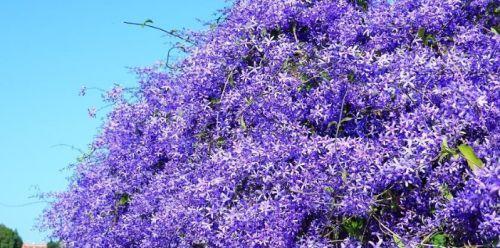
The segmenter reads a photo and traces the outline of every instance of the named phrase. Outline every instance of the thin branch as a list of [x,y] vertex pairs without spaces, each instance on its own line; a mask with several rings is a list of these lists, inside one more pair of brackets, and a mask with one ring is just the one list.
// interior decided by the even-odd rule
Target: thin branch
[[46,203],[51,203],[48,201],[36,201],[32,202],[29,202],[21,204],[7,204],[0,202],[0,206],[2,207],[11,208],[15,208],[24,207],[32,205]]
[[184,51],[182,52],[186,52],[185,48],[177,44],[178,45],[175,45],[168,50],[167,55],[166,61],[165,64],[166,67],[172,70],[176,68],[170,65],[170,62],[171,54],[174,49],[178,49]]
[[419,245],[424,246],[428,245],[426,243],[436,232],[436,230],[432,230],[430,233],[423,238]]
[[342,119],[342,115],[344,107],[345,101],[347,94],[347,90],[348,92],[347,86],[342,100],[341,107],[340,111],[339,118],[337,125],[335,136],[335,138],[338,138],[338,134],[340,130],[340,126]]
[[292,30],[294,37],[296,43],[300,43],[299,42],[298,36],[296,31],[297,25],[295,22],[292,27]]
[[[220,100],[219,100],[222,105],[223,98],[227,87],[227,85],[231,79],[234,75],[233,76],[234,71],[232,70],[231,70],[226,79],[223,87],[221,95]],[[219,136],[219,112],[221,111],[217,111],[216,118],[216,128],[217,136]]]
[[361,238],[361,243],[363,243],[364,238],[366,231],[367,228],[370,222],[371,218],[373,214],[374,213],[370,213],[369,217],[366,224],[365,224]]
[[82,154],[85,154],[85,152],[81,149],[72,145],[66,144],[58,144],[51,146],[51,148],[60,147],[66,147],[71,149],[72,150],[77,151]]
[[400,236],[382,223],[377,217],[373,216],[374,219],[378,222],[380,227],[382,227],[392,235],[400,239],[401,240],[402,240],[401,236]]
[[196,43],[189,38],[188,37],[184,37],[178,34],[177,33],[175,30],[168,30],[155,26],[145,23],[138,23],[125,21],[124,23],[130,25],[134,25],[143,27],[147,27],[158,30],[167,34],[171,36],[182,40],[193,45],[196,45]]
[[101,88],[95,87],[90,87],[85,89],[88,91],[89,90],[95,90],[101,92],[105,92],[107,91]]

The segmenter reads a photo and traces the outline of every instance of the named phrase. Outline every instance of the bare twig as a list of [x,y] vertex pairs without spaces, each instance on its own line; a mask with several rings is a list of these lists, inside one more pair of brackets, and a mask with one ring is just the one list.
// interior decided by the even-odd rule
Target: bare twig
[[337,124],[336,132],[335,134],[335,138],[338,138],[338,134],[340,129],[340,125],[342,120],[342,115],[344,107],[345,101],[347,94],[347,90],[348,92],[347,86],[344,94],[344,95],[342,99],[341,107],[339,117]]
[[170,65],[170,62],[171,54],[174,49],[178,49],[182,51],[182,52],[186,52],[186,49],[182,46],[178,44],[176,44],[169,49],[167,53],[167,57],[166,59],[165,66],[170,69],[176,69],[176,68]]
[[377,217],[373,216],[372,216],[379,224],[380,228],[381,227],[390,233],[391,235],[396,237],[400,239],[401,240],[402,238],[398,234],[394,232],[389,228],[382,223]]
[[82,154],[85,154],[85,152],[81,149],[72,145],[66,144],[58,144],[51,146],[51,148],[60,147],[66,147],[71,149],[72,150],[77,151]]
[[292,27],[293,34],[294,36],[295,42],[299,43],[299,41],[298,36],[296,31],[297,25],[295,22]]
[[364,238],[366,231],[367,228],[370,222],[371,218],[373,214],[374,213],[370,213],[369,217],[366,224],[365,224],[361,238],[361,243],[363,243]]
[[143,27],[147,27],[158,30],[167,34],[171,36],[182,40],[193,45],[195,45],[197,44],[188,37],[184,37],[180,35],[174,30],[168,30],[155,26],[145,23],[138,23],[125,21],[124,23],[130,25],[134,25]]
[[48,201],[35,201],[33,202],[29,202],[21,204],[7,204],[0,202],[0,206],[2,207],[11,208],[16,208],[29,206],[38,204],[47,203],[52,203]]
[[[231,70],[226,79],[224,83],[224,84],[221,95],[219,102],[222,104],[222,102],[227,86],[227,85],[234,75],[233,76],[234,72],[235,71]],[[216,130],[218,137],[219,135],[219,111],[217,111],[216,118]]]

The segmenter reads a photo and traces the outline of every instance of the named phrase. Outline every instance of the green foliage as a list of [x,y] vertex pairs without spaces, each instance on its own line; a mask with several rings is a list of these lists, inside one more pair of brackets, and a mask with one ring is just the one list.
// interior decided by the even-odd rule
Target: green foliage
[[332,78],[327,71],[324,71],[320,73],[321,79],[322,77],[325,81],[329,81],[333,79]]
[[393,234],[392,236],[394,241],[398,248],[404,248],[406,247],[402,241],[397,235]]
[[225,143],[226,142],[224,137],[218,137],[216,140],[216,146],[219,148],[223,147]]
[[209,105],[212,109],[213,108],[222,101],[220,100],[222,99],[218,98],[212,97],[208,99],[209,101]]
[[356,78],[354,73],[352,72],[350,72],[347,76],[348,81],[352,83],[353,82],[354,82]]
[[235,74],[231,71],[228,76],[227,81],[229,84],[230,85],[233,87],[235,86],[234,75]]
[[324,188],[326,192],[333,193],[333,191],[334,191],[332,187],[327,186],[327,187]]
[[441,146],[441,150],[439,155],[438,156],[438,160],[440,163],[444,159],[450,156],[452,156],[457,157],[461,155],[464,159],[465,158],[468,164],[469,168],[473,171],[484,168],[484,164],[482,160],[478,158],[474,151],[472,147],[466,144],[462,144],[457,147],[456,149],[452,148],[449,147],[446,138],[442,142]]
[[299,77],[300,79],[303,83],[298,87],[298,91],[301,92],[309,92],[313,89],[319,86],[318,80],[317,82],[314,77],[309,77],[308,75],[304,74],[300,74]]
[[348,218],[343,221],[341,226],[344,231],[351,237],[361,238],[363,230],[365,225],[365,219],[353,217],[349,218]]
[[436,39],[434,35],[429,33],[424,29],[426,28],[420,28],[417,33],[417,35],[421,40],[422,38],[423,45],[426,46],[434,48],[436,47]]
[[124,195],[123,193],[118,203],[119,206],[123,206],[128,204],[130,200],[130,196],[128,194],[124,193]]
[[467,160],[468,164],[472,171],[477,170],[475,169],[480,169],[484,167],[484,164],[481,159],[478,158],[473,150],[469,145],[463,144],[458,146],[458,149],[464,158]]
[[453,196],[449,190],[448,186],[445,184],[440,186],[440,190],[443,197],[444,198],[449,201],[453,199]]
[[301,122],[301,126],[302,125],[308,129],[310,134],[312,135],[316,133],[316,129],[313,123],[309,122],[311,121],[306,120],[306,121]]
[[254,101],[253,97],[247,97],[246,99],[245,97],[245,102],[247,106],[250,106]]
[[432,245],[436,247],[447,247],[448,242],[449,238],[448,235],[441,233],[437,233],[439,234],[434,234],[431,238]]
[[61,248],[60,242],[55,242],[51,240],[51,242],[50,240],[47,244],[47,248]]
[[454,149],[450,148],[447,142],[447,140],[448,139],[444,138],[441,145],[441,149],[438,159],[439,157],[438,161],[441,162],[446,158],[450,156],[457,156],[457,151]]
[[247,129],[247,125],[245,120],[243,116],[242,115],[239,119],[239,122],[242,130],[246,131]]
[[343,182],[346,183],[347,183],[348,175],[347,169],[346,171],[345,168],[342,172],[341,177]]
[[337,123],[337,121],[333,121],[329,122],[328,127],[336,126],[338,125],[342,125],[342,124],[351,120],[353,120],[353,117],[345,117],[340,120],[340,124]]
[[498,35],[500,32],[500,25],[495,25],[497,26],[494,26],[490,28],[491,32],[492,32],[496,35]]
[[350,0],[350,2],[361,8],[363,11],[367,11],[368,9],[368,0]]
[[23,244],[23,242],[21,238],[16,231],[9,228],[4,225],[0,224],[0,248],[21,248]]

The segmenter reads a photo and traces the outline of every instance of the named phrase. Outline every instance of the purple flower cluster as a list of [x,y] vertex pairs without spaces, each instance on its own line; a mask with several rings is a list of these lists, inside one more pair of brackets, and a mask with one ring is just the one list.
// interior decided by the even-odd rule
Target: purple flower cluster
[[[499,24],[500,4],[497,0],[398,0],[393,3],[379,0],[240,0],[224,12],[223,21],[210,31],[192,36],[197,45],[188,47],[189,56],[167,72],[158,66],[138,70],[140,84],[135,100],[117,101],[91,151],[81,158],[67,191],[55,194],[56,199],[45,213],[44,225],[71,247],[390,247],[497,245],[500,232],[500,169],[498,165],[500,138]],[[110,92],[109,98],[119,98],[121,87]]]

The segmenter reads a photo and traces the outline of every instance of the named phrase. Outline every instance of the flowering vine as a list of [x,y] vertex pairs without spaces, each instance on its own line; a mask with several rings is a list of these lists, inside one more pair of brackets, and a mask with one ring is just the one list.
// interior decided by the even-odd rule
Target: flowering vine
[[[375,0],[240,0],[224,11],[224,19],[208,32],[192,34],[193,45],[184,46],[189,56],[166,70],[160,66],[137,69],[140,85],[133,100],[117,100],[99,136],[93,141],[91,154],[80,160],[68,190],[54,195],[56,199],[45,213],[44,225],[71,247],[397,247],[497,245],[500,232],[499,197],[500,182],[499,151],[499,45],[498,26],[499,2],[492,0],[397,0],[392,3]],[[117,87],[106,96],[112,100],[119,99],[122,89]]]

